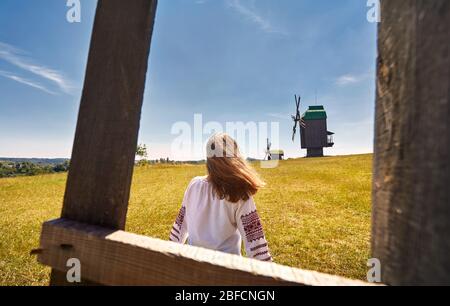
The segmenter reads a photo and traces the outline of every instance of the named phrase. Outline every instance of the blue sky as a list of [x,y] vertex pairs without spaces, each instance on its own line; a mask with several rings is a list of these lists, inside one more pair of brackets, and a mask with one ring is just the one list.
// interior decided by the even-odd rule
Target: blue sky
[[[289,157],[304,156],[305,152],[299,149],[299,140],[291,141],[292,122],[289,116],[295,112],[294,94],[302,94],[302,110],[315,103],[315,91],[319,102],[325,106],[329,115],[328,128],[336,133],[334,148],[325,150],[330,155],[372,152],[375,84],[376,25],[366,20],[368,8],[364,0],[160,0],[153,38],[140,132],[140,141],[149,145],[151,158],[171,156],[171,144],[176,136],[170,133],[174,122],[185,121],[192,124],[196,113],[201,113],[204,121],[231,122],[280,122],[280,146]],[[81,23],[69,23],[66,19],[66,0],[1,0],[0,5],[0,156],[17,157],[70,157],[96,2],[92,0],[81,0]],[[186,152],[185,160],[195,157]]]

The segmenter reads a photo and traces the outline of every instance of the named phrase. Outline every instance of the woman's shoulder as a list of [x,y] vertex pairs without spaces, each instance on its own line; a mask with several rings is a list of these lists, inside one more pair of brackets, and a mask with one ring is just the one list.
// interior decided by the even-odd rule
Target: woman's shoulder
[[205,190],[205,187],[208,187],[208,183],[207,178],[206,176],[199,176],[193,178],[188,185],[185,192],[185,197],[190,197],[195,195],[196,194],[197,194],[203,190]]
[[207,182],[207,176],[196,176],[198,177],[194,177],[191,181],[191,183],[206,182]]
[[194,187],[195,186],[199,186],[206,183],[207,185],[208,181],[207,180],[207,176],[196,176],[198,177],[194,177],[190,182],[188,188]]

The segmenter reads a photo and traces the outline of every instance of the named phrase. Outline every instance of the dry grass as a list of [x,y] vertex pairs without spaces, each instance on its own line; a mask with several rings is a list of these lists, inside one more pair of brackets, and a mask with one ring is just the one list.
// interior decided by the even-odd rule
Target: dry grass
[[[257,204],[275,261],[282,264],[346,276],[353,278],[364,279],[367,271],[366,264],[369,254],[370,227],[371,155],[291,160],[283,162],[275,169],[257,169],[268,184],[256,197]],[[29,256],[29,251],[37,246],[41,222],[59,216],[65,184],[66,174],[4,179],[0,179],[0,285],[47,285],[49,269],[38,265],[34,257]],[[192,177],[204,174],[204,166],[181,165],[183,166],[153,166],[145,168],[137,168],[134,177],[126,230],[166,240],[170,228],[179,208],[185,187]]]

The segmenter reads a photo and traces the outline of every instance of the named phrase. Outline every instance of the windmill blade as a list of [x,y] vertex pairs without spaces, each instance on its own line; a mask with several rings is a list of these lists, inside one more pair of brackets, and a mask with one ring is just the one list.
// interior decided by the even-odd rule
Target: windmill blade
[[292,140],[294,143],[295,139],[295,138],[297,130],[297,121],[295,121],[295,124],[293,128],[293,133]]
[[293,133],[292,137],[292,141],[295,142],[295,138],[297,131],[297,124],[300,129],[302,127],[301,122],[300,106],[301,100],[301,96],[299,95],[298,97],[295,93],[294,98],[295,96],[296,108],[296,114],[295,116],[291,116],[293,121],[294,121]]
[[271,158],[270,159],[271,155],[270,150],[267,150],[265,153],[264,161],[265,159],[270,160]]
[[269,140],[269,138],[267,138],[267,143],[265,155],[264,160],[270,160],[270,155],[271,157],[270,150],[271,144]]

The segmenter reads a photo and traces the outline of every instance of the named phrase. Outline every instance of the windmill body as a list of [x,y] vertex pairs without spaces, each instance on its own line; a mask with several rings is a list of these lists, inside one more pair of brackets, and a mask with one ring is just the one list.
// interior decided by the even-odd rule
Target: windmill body
[[323,157],[323,148],[335,146],[334,145],[333,137],[334,133],[327,130],[327,115],[323,106],[310,106],[306,112],[302,115],[300,115],[300,104],[301,98],[296,96],[295,95],[296,109],[296,115],[292,117],[294,123],[292,140],[295,141],[295,136],[297,132],[297,128],[300,128],[301,148],[307,150],[307,157]]
[[271,143],[268,138],[267,141],[266,154],[264,160],[269,160],[267,161],[274,160],[283,160],[284,158],[284,151],[282,150],[271,150],[272,143]]
[[323,106],[310,106],[306,112],[302,115],[301,120],[305,123],[300,126],[301,144],[301,148],[307,150],[307,157],[323,157],[323,148],[333,147],[334,145],[333,137],[334,133],[327,130],[327,115],[325,110]]
[[274,160],[284,160],[284,156],[285,154],[283,150],[272,150],[270,151],[271,159]]

